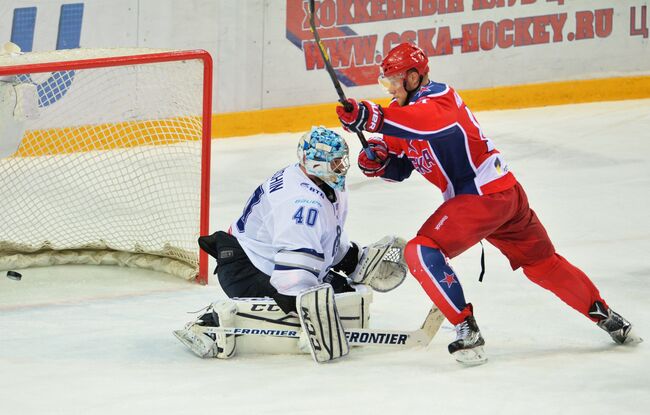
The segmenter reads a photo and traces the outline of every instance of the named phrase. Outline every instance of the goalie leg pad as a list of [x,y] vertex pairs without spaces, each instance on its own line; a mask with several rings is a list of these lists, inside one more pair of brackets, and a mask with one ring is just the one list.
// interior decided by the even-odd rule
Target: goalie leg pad
[[297,296],[297,307],[301,327],[308,337],[311,354],[315,361],[319,363],[333,360],[349,354],[349,346],[336,306],[332,287],[328,284],[321,284],[304,291]]
[[208,306],[205,313],[195,321],[187,323],[183,329],[174,331],[173,334],[186,346],[194,353],[201,358],[206,358],[213,357],[223,359],[228,359],[235,355],[236,340],[235,336],[231,334],[210,332],[209,328],[214,327],[229,327],[233,326],[237,309],[235,302],[231,300],[220,300]]
[[[203,318],[210,319],[208,309],[198,319],[187,324],[184,329],[174,331],[174,335],[195,354],[201,357],[211,357],[226,358],[235,355],[230,350],[234,351],[236,338],[236,354],[292,354],[311,353],[308,339],[303,344],[307,347],[303,350],[297,338],[277,336],[243,335],[234,334],[224,338],[211,336],[224,334],[209,328],[214,326],[207,325]],[[230,314],[219,313],[220,327],[285,332],[293,331],[302,332],[298,314],[285,314],[272,298],[234,298],[226,301],[234,303],[237,309],[232,319],[224,317]],[[346,328],[359,329],[368,327],[369,317],[369,306],[372,301],[372,291],[366,285],[354,285],[355,291],[334,295],[341,323]]]
[[[300,322],[297,314],[285,314],[272,298],[232,298],[238,309],[233,327],[268,330],[294,330],[302,332]],[[364,285],[354,285],[355,291],[338,294],[334,295],[341,324],[347,329],[351,328],[355,329],[368,327],[369,319],[369,307],[372,301],[372,290]],[[303,349],[302,343],[293,338],[272,336],[244,336],[237,336],[237,354],[291,354],[310,353],[309,346]]]

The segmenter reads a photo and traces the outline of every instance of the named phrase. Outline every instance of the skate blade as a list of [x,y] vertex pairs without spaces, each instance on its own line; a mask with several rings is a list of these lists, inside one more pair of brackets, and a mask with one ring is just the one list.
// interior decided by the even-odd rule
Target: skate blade
[[487,362],[487,357],[484,350],[482,346],[478,346],[471,349],[463,349],[456,351],[453,355],[456,360],[460,363],[464,365],[471,366],[475,366],[483,364]]
[[211,348],[206,348],[204,344],[199,342],[195,342],[195,336],[188,332],[185,328],[184,330],[177,330],[173,331],[174,336],[182,343],[187,347],[195,354],[200,357],[203,358],[207,357],[211,352]]
[[622,344],[627,345],[636,345],[643,342],[643,339],[635,333],[633,329],[629,329],[631,330],[628,332],[624,341]]

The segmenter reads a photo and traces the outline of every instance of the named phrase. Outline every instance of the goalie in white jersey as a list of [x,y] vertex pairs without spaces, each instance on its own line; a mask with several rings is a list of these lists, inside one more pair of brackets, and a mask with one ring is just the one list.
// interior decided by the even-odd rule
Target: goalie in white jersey
[[[344,182],[349,168],[348,147],[341,135],[322,127],[315,127],[301,137],[297,150],[299,162],[281,169],[256,188],[243,209],[242,215],[233,222],[228,232],[218,231],[211,235],[199,238],[199,246],[217,260],[216,273],[223,291],[231,298],[254,298],[271,297],[284,314],[300,314],[300,323],[309,325],[305,332],[313,329],[308,320],[310,311],[308,302],[314,301],[314,314],[328,314],[329,321],[317,321],[326,328],[325,337],[334,338],[336,345],[328,348],[328,357],[318,356],[319,350],[311,350],[316,361],[330,360],[347,354],[347,344],[334,303],[333,293],[355,292],[346,277],[351,277],[355,282],[366,283],[381,291],[388,291],[401,283],[406,275],[406,267],[403,261],[403,240],[389,237],[381,242],[363,250],[350,241],[344,229],[348,208],[348,197]],[[174,332],[178,338],[199,356],[227,358],[234,354],[234,336],[206,335],[203,327],[233,324],[237,309],[231,300],[210,305],[208,312],[182,330]],[[398,249],[399,255],[389,260],[382,259],[390,249]],[[369,252],[371,247],[373,255],[362,255]]]
[[295,296],[302,291],[324,282],[332,282],[340,290],[349,290],[345,279],[333,273],[328,274],[332,266],[348,274],[353,272],[358,260],[358,247],[350,242],[343,228],[348,210],[348,196],[345,187],[345,177],[349,168],[348,147],[341,135],[319,126],[302,136],[298,148],[298,157],[300,162],[281,169],[256,188],[243,209],[242,215],[233,222],[228,232],[219,232],[199,239],[200,247],[217,259],[216,273],[222,288],[229,297],[273,297],[281,308],[287,313],[295,311]]

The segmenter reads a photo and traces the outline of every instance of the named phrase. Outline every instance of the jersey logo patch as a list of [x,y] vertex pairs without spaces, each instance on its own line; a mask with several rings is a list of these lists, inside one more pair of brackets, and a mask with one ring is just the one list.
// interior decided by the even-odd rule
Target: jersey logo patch
[[268,193],[272,193],[283,188],[283,177],[284,169],[277,172],[270,178],[269,183],[270,192]]
[[429,149],[423,149],[421,153],[418,157],[409,157],[415,169],[421,174],[430,173],[435,165],[435,162]]

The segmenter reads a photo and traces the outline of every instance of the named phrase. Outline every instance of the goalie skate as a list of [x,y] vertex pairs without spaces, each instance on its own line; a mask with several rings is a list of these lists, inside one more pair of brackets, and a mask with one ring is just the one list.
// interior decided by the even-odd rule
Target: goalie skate
[[457,337],[455,341],[449,344],[448,349],[449,353],[460,363],[467,365],[479,365],[488,361],[483,347],[485,343],[477,324],[473,316],[468,316],[464,321],[456,326]]
[[236,340],[234,335],[223,333],[216,333],[209,330],[209,328],[216,327],[231,326],[234,319],[234,316],[237,310],[235,303],[230,300],[225,300],[216,302],[207,307],[206,312],[196,320],[187,324],[184,329],[174,331],[173,335],[199,357],[204,358],[217,357],[215,358],[225,359],[233,357],[235,353]]

